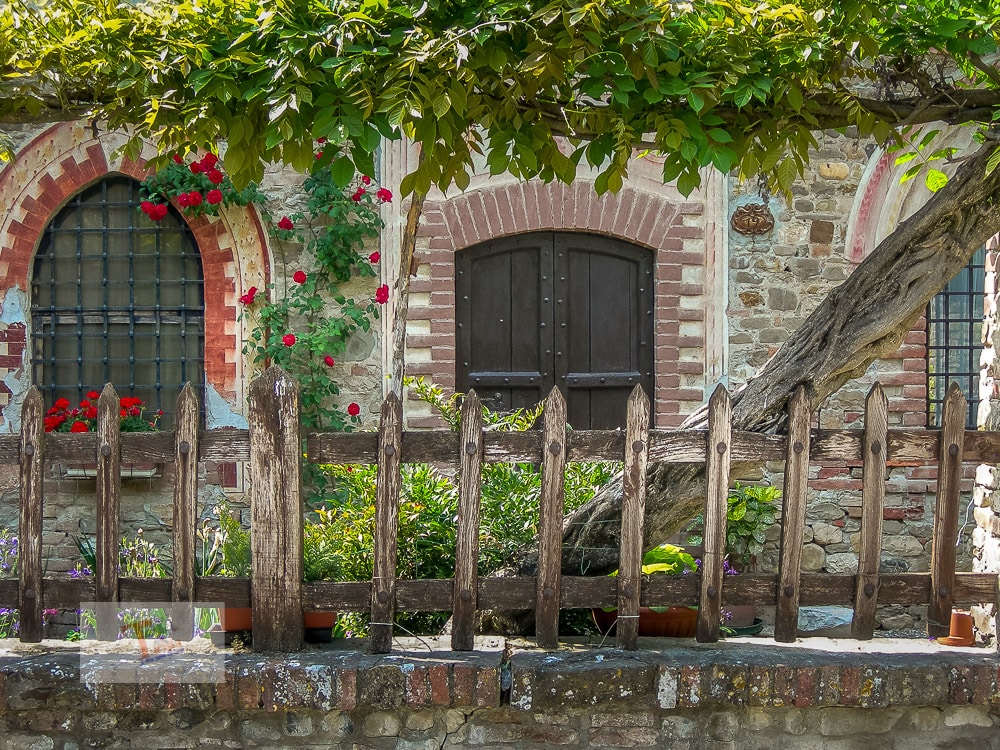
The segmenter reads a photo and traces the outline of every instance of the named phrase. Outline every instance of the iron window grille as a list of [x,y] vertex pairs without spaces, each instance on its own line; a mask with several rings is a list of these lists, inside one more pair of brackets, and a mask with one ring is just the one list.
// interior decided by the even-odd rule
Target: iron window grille
[[164,220],[155,223],[139,212],[139,183],[124,176],[110,176],[74,196],[46,228],[34,262],[31,307],[31,353],[33,382],[39,387],[47,405],[64,396],[74,404],[110,381],[120,396],[135,395],[147,403],[147,418],[158,410],[165,412],[159,426],[170,430],[178,394],[187,380],[197,387],[203,404],[204,298],[201,259],[189,227],[172,206]]
[[957,381],[968,399],[967,429],[975,429],[978,406],[978,387],[980,372],[981,339],[985,269],[985,248],[980,248],[968,263],[928,305],[927,316],[928,343],[927,358],[928,426],[937,427],[941,425],[944,401],[950,384]]

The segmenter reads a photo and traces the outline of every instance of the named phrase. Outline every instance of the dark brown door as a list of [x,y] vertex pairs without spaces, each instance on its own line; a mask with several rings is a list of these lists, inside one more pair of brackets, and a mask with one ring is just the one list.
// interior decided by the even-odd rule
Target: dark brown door
[[623,426],[627,396],[638,382],[652,395],[653,296],[652,253],[619,240],[583,234],[546,232],[525,234],[493,240],[461,251],[456,258],[457,324],[457,388],[461,391],[475,390],[492,408],[501,410],[534,405],[557,384],[567,399],[570,425],[578,429],[601,429]]

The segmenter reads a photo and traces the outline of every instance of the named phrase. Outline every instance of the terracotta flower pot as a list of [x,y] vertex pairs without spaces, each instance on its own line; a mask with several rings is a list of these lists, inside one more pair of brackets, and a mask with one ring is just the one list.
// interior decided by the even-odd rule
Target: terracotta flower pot
[[304,638],[307,642],[314,643],[329,643],[332,639],[332,631],[336,624],[337,620],[337,612],[303,612],[304,631],[305,629]]
[[[697,631],[698,609],[684,606],[663,608],[652,608],[641,607],[639,611],[639,625],[638,632],[639,636],[658,637],[675,637],[686,638],[693,637]],[[601,633],[610,633],[617,620],[617,610],[607,611],[595,608],[592,613]]]
[[221,630],[225,632],[233,632],[248,631],[252,629],[252,609],[249,607],[225,607],[220,610],[220,622]]

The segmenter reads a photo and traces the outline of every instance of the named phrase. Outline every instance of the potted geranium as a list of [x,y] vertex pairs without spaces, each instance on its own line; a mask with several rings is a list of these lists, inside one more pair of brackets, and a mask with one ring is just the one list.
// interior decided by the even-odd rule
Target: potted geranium
[[[665,607],[640,607],[638,632],[639,636],[672,637],[691,637],[696,633],[698,612],[697,607],[681,606],[669,606]],[[646,552],[642,561],[641,575],[680,575],[697,571],[697,565],[695,559],[681,547],[668,543],[664,543]],[[609,633],[617,620],[617,609],[593,609],[593,615],[601,633]],[[610,575],[617,576],[618,570]]]

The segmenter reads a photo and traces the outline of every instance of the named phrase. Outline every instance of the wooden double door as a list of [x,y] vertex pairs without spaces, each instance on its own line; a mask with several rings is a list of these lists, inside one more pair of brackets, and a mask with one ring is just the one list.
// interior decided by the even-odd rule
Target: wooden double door
[[636,384],[642,384],[649,396],[653,391],[653,252],[618,240],[579,233],[539,232],[495,239],[460,251],[456,257],[457,389],[466,392],[473,388],[492,409],[501,410],[534,405],[557,384],[567,400],[569,424],[576,429],[604,429],[624,426],[626,399]]

